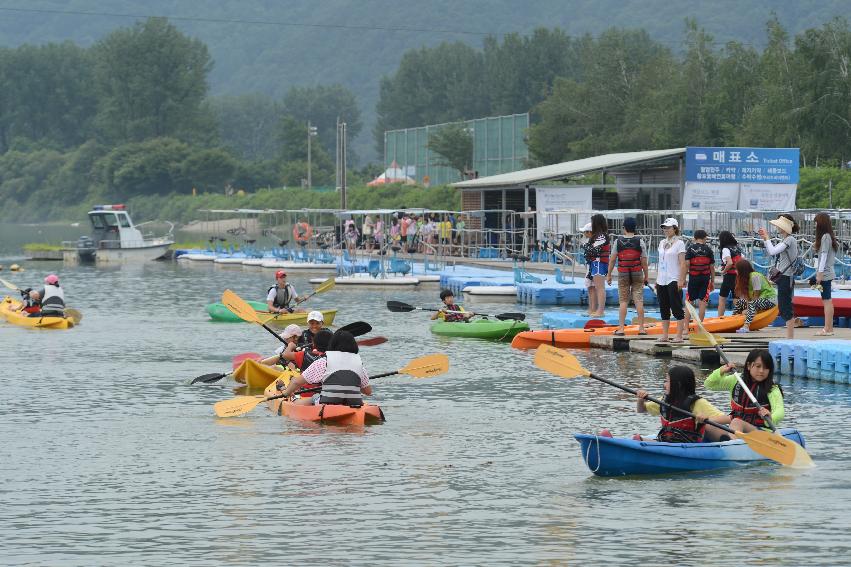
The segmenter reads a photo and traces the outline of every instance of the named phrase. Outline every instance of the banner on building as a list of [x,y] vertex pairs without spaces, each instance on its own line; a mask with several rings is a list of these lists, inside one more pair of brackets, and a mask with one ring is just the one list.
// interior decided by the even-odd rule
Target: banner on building
[[[537,236],[539,240],[543,239],[545,231],[555,234],[567,234],[574,233],[591,218],[587,211],[592,210],[592,186],[564,186],[558,187],[548,186],[536,188]],[[568,213],[554,211],[577,211]]]
[[796,206],[796,200],[797,184],[762,184],[740,183],[740,190],[738,208],[744,210],[783,211],[794,210]]
[[686,182],[681,206],[685,210],[711,210],[720,211],[737,209],[739,201],[739,183],[714,183]]

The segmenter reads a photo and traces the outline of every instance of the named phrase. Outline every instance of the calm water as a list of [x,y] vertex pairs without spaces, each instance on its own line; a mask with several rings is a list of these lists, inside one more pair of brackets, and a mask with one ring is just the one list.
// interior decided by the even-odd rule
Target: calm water
[[[479,340],[438,338],[429,333],[426,313],[392,314],[383,307],[389,298],[427,306],[436,302],[436,287],[415,292],[336,289],[310,300],[315,307],[339,307],[339,323],[366,320],[390,342],[361,351],[372,374],[399,368],[414,356],[445,351],[453,364],[448,374],[424,381],[398,376],[375,381],[375,399],[385,410],[388,422],[359,432],[307,425],[274,416],[262,405],[241,419],[217,420],[211,404],[233,395],[232,384],[188,385],[196,375],[229,369],[232,355],[247,351],[271,352],[277,345],[262,329],[246,324],[209,323],[203,308],[228,286],[247,299],[259,298],[272,279],[269,271],[154,263],[123,269],[74,268],[60,271],[70,304],[85,312],[84,324],[68,332],[37,332],[0,323],[0,343],[5,360],[4,403],[0,404],[0,565],[99,565],[332,564],[688,564],[836,564],[849,562],[849,473],[851,392],[848,387],[804,381],[785,381],[788,423],[803,429],[819,468],[802,472],[769,465],[733,472],[637,479],[595,479],[581,460],[573,434],[608,427],[617,435],[656,431],[655,419],[633,413],[634,401],[611,387],[585,379],[563,380],[535,369],[530,354]],[[577,354],[595,372],[660,393],[666,361],[595,351]],[[30,286],[57,264],[32,264],[13,281]],[[476,304],[495,312],[516,309],[504,304]],[[297,289],[307,289],[306,278],[295,277]],[[531,310],[533,326],[540,322],[540,310]],[[723,407],[724,395],[710,397]]]

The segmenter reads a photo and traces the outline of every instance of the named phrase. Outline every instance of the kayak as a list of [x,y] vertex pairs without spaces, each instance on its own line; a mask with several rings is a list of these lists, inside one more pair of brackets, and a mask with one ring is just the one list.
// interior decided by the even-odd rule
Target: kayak
[[525,321],[511,320],[504,321],[495,319],[476,319],[470,322],[450,322],[440,321],[431,326],[432,333],[443,336],[466,337],[502,340],[509,340],[518,333],[529,330],[529,325]]
[[[794,313],[797,317],[824,317],[824,304],[819,291],[810,289],[803,289],[801,290],[796,290],[792,300]],[[847,317],[851,316],[851,293],[843,290],[837,290],[834,288],[832,295],[832,301],[834,309],[834,317]]]
[[[322,404],[318,405],[298,405],[282,398],[266,401],[269,408],[278,415],[285,416],[301,421],[306,421],[345,426],[359,426],[377,424],[385,421],[384,415],[379,405],[365,404],[358,408],[341,405]],[[264,392],[267,397],[276,395],[278,391],[273,383],[268,386]]]
[[[590,347],[591,338],[595,336],[611,336],[617,330],[617,326],[583,329],[571,329],[528,331],[517,334],[512,341],[512,347],[520,349],[536,349],[541,343],[559,347]],[[708,317],[703,320],[703,325],[708,332],[715,333],[721,333],[734,332],[744,324],[745,314],[720,317]],[[751,330],[758,330],[771,324],[779,316],[777,307],[757,314],[751,324]],[[644,325],[648,335],[658,335],[662,333],[661,322]],[[625,326],[625,335],[631,336],[640,334],[638,325]],[[675,332],[676,321],[670,321],[671,333]],[[695,332],[696,324],[692,321],[688,332]]]
[[33,328],[58,329],[68,329],[74,326],[73,318],[68,317],[29,317],[25,314],[14,310],[21,305],[21,302],[10,297],[6,296],[0,304],[0,316],[10,323],[21,326]]
[[[258,301],[247,301],[258,313],[263,321],[270,325],[285,326],[290,324],[307,325],[307,319],[308,311],[277,314],[272,318],[268,310],[266,303]],[[223,322],[239,322],[244,321],[236,315],[221,303],[213,303],[206,306],[206,310],[212,320]],[[337,309],[332,310],[322,310],[325,325],[331,325],[336,315]],[[269,317],[268,321],[263,317]]]
[[[638,441],[633,439],[605,437],[587,434],[576,434],[575,438],[580,444],[582,457],[591,472],[599,476],[612,476],[662,474],[735,468],[757,463],[771,461],[750,449],[744,441],[739,439],[721,442],[691,443],[674,443],[647,441]],[[795,428],[777,429],[778,434],[805,447],[804,438]]]
[[256,389],[260,390],[264,389],[271,384],[278,378],[284,378],[287,382],[299,372],[277,366],[266,366],[250,358],[242,361],[238,367],[233,372],[234,379],[238,382],[246,384],[249,389]]

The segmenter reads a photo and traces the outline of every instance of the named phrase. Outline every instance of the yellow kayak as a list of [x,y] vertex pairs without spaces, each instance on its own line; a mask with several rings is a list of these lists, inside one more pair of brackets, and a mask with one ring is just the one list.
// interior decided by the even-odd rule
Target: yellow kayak
[[237,382],[244,383],[251,389],[256,389],[260,390],[264,389],[278,378],[286,376],[287,384],[292,375],[298,374],[298,371],[294,371],[278,366],[266,366],[252,359],[245,359],[233,373],[234,378]]
[[26,314],[16,310],[22,303],[10,297],[6,296],[0,304],[0,316],[10,323],[21,326],[35,328],[68,329],[74,326],[74,322],[71,318],[59,317],[28,317]]

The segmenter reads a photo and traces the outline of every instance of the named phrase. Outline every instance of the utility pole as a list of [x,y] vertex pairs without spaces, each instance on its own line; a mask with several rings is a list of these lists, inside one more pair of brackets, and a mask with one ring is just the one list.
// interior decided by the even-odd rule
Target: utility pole
[[347,196],[346,192],[347,186],[346,179],[347,161],[346,122],[341,122],[338,117],[337,124],[337,146],[336,151],[337,173],[337,189],[340,193],[341,201],[341,209],[347,209]]
[[311,138],[317,135],[317,128],[311,125],[309,120],[307,124],[307,188],[310,189],[312,188],[312,173],[311,150]]

